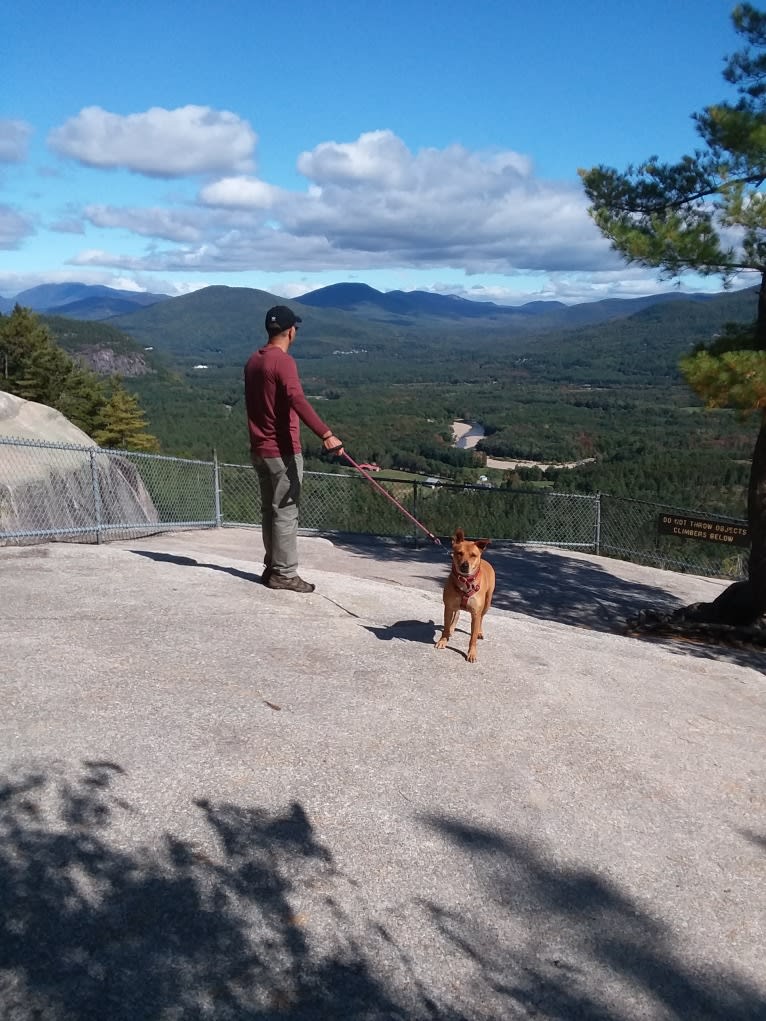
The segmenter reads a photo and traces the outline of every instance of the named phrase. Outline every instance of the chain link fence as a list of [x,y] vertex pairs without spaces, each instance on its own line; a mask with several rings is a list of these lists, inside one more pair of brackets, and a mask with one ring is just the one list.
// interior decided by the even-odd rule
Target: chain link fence
[[723,527],[715,530],[722,541],[714,541],[663,534],[660,528],[660,518],[667,517],[674,519],[685,518],[693,522],[701,516],[687,509],[601,494],[599,499],[600,507],[600,520],[598,553],[667,570],[738,579],[746,576],[748,550],[735,544],[734,531],[747,528],[746,521],[713,514],[704,514],[704,520],[709,529],[714,521]]
[[215,472],[215,463],[68,444],[0,438],[0,544],[62,539],[99,542],[112,538],[127,538],[163,530],[214,526],[217,522]]
[[[130,538],[166,530],[260,524],[260,493],[252,466],[187,459],[90,447],[0,438],[0,544],[24,544],[52,539],[101,542],[112,538]],[[732,578],[743,577],[747,551],[723,544],[662,534],[658,523],[664,514],[696,514],[652,503],[610,496],[556,493],[545,489],[515,490],[416,481],[375,481],[432,533],[447,538],[460,525],[473,535],[483,535],[499,541],[575,549],[676,571]],[[301,532],[345,533],[420,538],[422,533],[359,474],[305,472],[300,515]],[[745,522],[707,515],[724,524],[744,526]]]

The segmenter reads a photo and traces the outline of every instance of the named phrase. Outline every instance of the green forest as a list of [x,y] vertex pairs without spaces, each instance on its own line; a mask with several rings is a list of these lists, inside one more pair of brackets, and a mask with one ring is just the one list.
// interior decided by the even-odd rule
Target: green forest
[[[393,477],[438,477],[451,483],[472,484],[485,474],[494,488],[608,494],[741,517],[755,429],[730,410],[707,411],[682,380],[677,362],[700,342],[707,342],[729,322],[752,322],[755,294],[740,290],[703,301],[662,302],[629,315],[570,329],[515,329],[504,325],[438,324],[424,318],[409,330],[402,324],[379,323],[337,311],[306,309],[303,328],[293,349],[306,393],[358,462],[375,461]],[[241,371],[249,353],[264,342],[257,326],[273,294],[216,286],[106,322],[40,317],[20,308],[0,320],[0,359],[5,359],[4,389],[57,407],[101,444],[209,460],[214,451],[222,463],[248,463]],[[103,349],[141,361],[142,373],[126,378],[98,376],[86,366]],[[349,467],[323,454],[318,438],[303,432],[307,470],[344,473]],[[486,435],[474,452],[453,447],[452,424],[457,419],[482,425]],[[487,469],[486,456],[551,463],[588,461],[574,469]]]
[[[51,329],[29,310],[16,306],[10,315],[0,317],[0,387],[6,392],[56,409],[101,446],[149,452],[159,451],[159,440],[148,432],[145,419],[137,397],[126,390],[118,376],[103,378],[87,367],[82,360],[67,353]],[[124,349],[135,346],[115,330],[107,335]],[[68,320],[59,320],[59,329],[76,334],[79,327]],[[85,336],[90,324],[83,324]],[[98,342],[103,343],[103,333]]]
[[[358,462],[373,461],[387,469],[471,484],[486,474],[494,486],[544,488],[583,493],[600,492],[741,516],[755,427],[729,410],[707,411],[682,380],[678,366],[681,357],[722,330],[727,322],[752,322],[756,300],[753,291],[724,293],[709,301],[660,303],[628,316],[573,329],[535,333],[504,328],[435,324],[423,319],[413,330],[345,317],[355,324],[351,331],[337,312],[329,325],[309,310],[294,350],[306,393]],[[183,354],[181,337],[189,325],[185,308],[178,330],[169,313],[178,300],[162,306],[166,341],[155,331],[131,326],[131,335],[167,352],[175,370],[154,372],[131,381],[165,450],[205,458],[214,446],[222,460],[235,464],[247,462],[241,369],[251,350],[262,343],[258,329],[245,331],[238,308],[239,289],[231,289],[232,342],[207,340],[211,326],[200,329],[189,353]],[[485,468],[484,455],[554,463],[594,459],[575,469],[505,471]],[[451,424],[457,419],[481,424],[487,434],[475,452],[454,449]],[[308,469],[345,472],[346,466],[323,456],[314,434],[303,433]],[[246,308],[246,320],[258,323],[271,295],[262,295],[257,308]],[[197,324],[204,323],[205,292],[194,297]],[[160,310],[152,308],[126,318],[148,321]],[[215,312],[220,315],[221,288],[215,288]],[[208,369],[194,369],[203,356]]]

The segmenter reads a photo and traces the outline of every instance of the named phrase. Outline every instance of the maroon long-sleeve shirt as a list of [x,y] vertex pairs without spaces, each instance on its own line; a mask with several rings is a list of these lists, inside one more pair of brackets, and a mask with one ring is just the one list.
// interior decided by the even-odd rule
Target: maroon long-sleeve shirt
[[246,406],[251,450],[262,457],[290,456],[301,452],[299,419],[319,437],[330,431],[308,402],[301,385],[295,361],[288,353],[273,345],[267,345],[252,354],[244,369]]

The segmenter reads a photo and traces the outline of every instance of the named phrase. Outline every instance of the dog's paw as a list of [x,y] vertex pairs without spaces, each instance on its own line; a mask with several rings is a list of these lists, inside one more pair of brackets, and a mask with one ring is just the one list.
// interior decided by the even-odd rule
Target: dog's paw
[[442,649],[446,648],[447,644],[447,639],[443,637],[436,642],[435,649]]
[[469,648],[466,658],[467,662],[472,663],[476,661],[477,657],[477,653],[475,648]]

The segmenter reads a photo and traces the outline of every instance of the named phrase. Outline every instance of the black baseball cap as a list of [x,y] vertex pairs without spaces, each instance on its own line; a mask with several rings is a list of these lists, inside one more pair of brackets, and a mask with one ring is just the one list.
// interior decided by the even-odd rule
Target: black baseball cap
[[272,307],[266,314],[265,323],[265,328],[268,333],[273,334],[281,333],[302,322],[301,318],[295,315],[293,311],[287,306],[280,305]]

